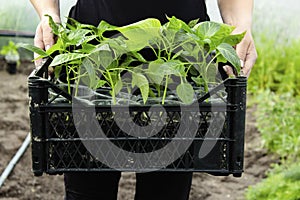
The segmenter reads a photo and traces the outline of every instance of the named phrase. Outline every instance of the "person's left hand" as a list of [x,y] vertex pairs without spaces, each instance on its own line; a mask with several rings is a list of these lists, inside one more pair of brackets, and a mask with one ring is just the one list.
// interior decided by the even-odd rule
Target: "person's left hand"
[[[250,74],[253,67],[255,63],[257,58],[257,54],[253,38],[251,32],[251,30],[248,30],[245,35],[245,36],[241,42],[237,45],[236,46],[236,51],[241,61],[241,67],[242,65],[241,74],[247,77],[249,77]],[[230,76],[234,75],[232,70],[231,67],[227,66],[224,66],[224,69],[229,76]],[[235,34],[243,32],[244,30],[240,28],[236,28],[233,32],[233,34]]]

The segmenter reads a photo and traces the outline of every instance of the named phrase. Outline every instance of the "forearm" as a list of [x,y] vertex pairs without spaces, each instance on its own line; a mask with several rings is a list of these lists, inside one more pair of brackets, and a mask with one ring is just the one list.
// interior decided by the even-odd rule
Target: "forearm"
[[59,1],[60,0],[30,0],[30,1],[34,7],[38,14],[40,18],[47,14],[52,16],[56,16],[58,17],[60,16]]
[[[257,58],[257,54],[253,38],[251,32],[252,21],[253,3],[254,0],[218,0],[219,9],[224,23],[231,25],[236,27],[233,33],[240,33],[246,31],[246,33],[243,39],[235,48],[238,55],[241,61],[241,66],[242,68],[241,73],[247,77],[249,77],[251,70],[254,65]],[[223,69],[228,73],[226,74],[232,75],[233,73],[230,67],[227,66]]]
[[218,0],[218,3],[221,15],[224,23],[234,26],[239,27],[239,29],[250,30],[251,30],[252,20],[253,4],[253,0]]

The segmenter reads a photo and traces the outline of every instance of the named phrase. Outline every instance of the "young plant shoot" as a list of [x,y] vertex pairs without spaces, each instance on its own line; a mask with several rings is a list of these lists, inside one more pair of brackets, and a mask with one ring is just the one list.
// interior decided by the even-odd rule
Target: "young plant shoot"
[[[121,27],[113,26],[102,20],[98,27],[79,23],[71,18],[66,26],[55,23],[49,15],[51,28],[57,37],[57,43],[45,52],[31,45],[23,44],[21,46],[39,54],[39,59],[49,57],[53,59],[50,66],[54,68],[55,79],[60,79],[68,84],[68,93],[77,95],[79,85],[85,85],[94,90],[104,87],[109,89],[113,104],[117,103],[116,95],[125,90],[129,93],[137,89],[142,101],[145,105],[149,98],[159,98],[160,104],[164,104],[169,94],[175,95],[183,104],[191,104],[195,100],[195,91],[207,93],[210,85],[216,85],[218,81],[218,63],[230,63],[238,74],[240,70],[240,61],[233,47],[243,39],[245,33],[233,35],[234,27],[225,24],[213,22],[200,22],[196,20],[186,23],[175,17],[168,18],[168,22],[162,25],[158,19],[150,18]],[[71,88],[71,84],[75,84],[75,92]]]

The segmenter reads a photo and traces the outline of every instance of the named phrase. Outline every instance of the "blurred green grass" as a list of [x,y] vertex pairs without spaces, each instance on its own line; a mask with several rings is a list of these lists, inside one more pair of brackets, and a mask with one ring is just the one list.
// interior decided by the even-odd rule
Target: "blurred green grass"
[[[256,113],[257,127],[261,134],[263,147],[267,149],[269,153],[277,155],[280,159],[280,163],[274,165],[267,174],[266,178],[256,185],[250,187],[246,193],[246,199],[251,200],[300,200],[300,163],[299,165],[300,157],[300,94],[300,37],[288,27],[295,23],[293,18],[282,27],[271,19],[267,19],[266,21],[260,20],[261,24],[254,25],[254,35],[259,56],[248,81],[248,87],[252,102],[257,105]],[[268,21],[273,22],[266,25]]]
[[259,36],[258,35],[259,41],[256,45],[259,56],[250,76],[249,81],[249,90],[251,94],[255,94],[259,90],[269,90],[275,92],[279,94],[289,93],[293,96],[300,95],[300,39],[288,39],[285,43],[277,41],[276,38],[269,37],[263,34]]

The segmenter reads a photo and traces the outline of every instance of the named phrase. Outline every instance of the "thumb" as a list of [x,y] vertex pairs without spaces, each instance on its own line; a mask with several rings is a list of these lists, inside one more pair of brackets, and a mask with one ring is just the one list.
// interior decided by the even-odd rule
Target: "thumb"
[[233,68],[228,65],[227,65],[223,66],[223,68],[224,70],[228,76],[229,77],[235,77],[235,75],[233,69]]

